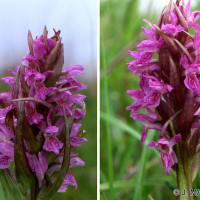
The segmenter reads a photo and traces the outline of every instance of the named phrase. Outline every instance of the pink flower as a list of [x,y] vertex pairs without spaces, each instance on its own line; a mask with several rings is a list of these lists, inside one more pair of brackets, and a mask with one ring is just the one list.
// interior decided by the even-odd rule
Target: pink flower
[[45,130],[44,134],[45,138],[45,142],[43,146],[44,149],[48,151],[52,151],[56,153],[57,154],[59,154],[59,148],[60,150],[63,146],[63,143],[59,141],[59,140],[56,136],[56,135],[58,132],[58,128],[55,126],[48,126]]
[[26,153],[29,163],[30,166],[32,171],[35,172],[38,179],[38,180],[42,180],[44,179],[44,175],[48,168],[48,164],[46,156],[43,151],[38,153],[38,159],[36,155],[32,155],[28,153]]
[[[28,33],[28,44],[30,53],[22,58],[20,67],[16,66],[16,71],[8,70],[13,76],[2,78],[2,81],[12,86],[10,92],[0,93],[0,169],[4,169],[9,168],[13,160],[15,168],[14,173],[8,174],[16,181],[26,174],[32,184],[37,178],[39,184],[35,184],[35,191],[39,191],[41,187],[46,187],[47,182],[61,186],[58,192],[65,192],[68,185],[77,186],[76,181],[68,169],[77,166],[84,166],[84,162],[72,152],[74,148],[82,145],[82,143],[88,139],[83,138],[85,131],[79,131],[81,124],[86,112],[84,100],[86,96],[76,93],[88,87],[74,79],[78,75],[83,75],[83,67],[80,65],[72,65],[62,70],[64,62],[64,54],[63,45],[61,42],[60,31],[53,31],[56,33],[50,38],[48,38],[48,32],[45,26],[42,36],[33,39],[30,30]],[[67,156],[69,153],[70,158],[69,162],[63,162],[63,156]],[[50,187],[42,191],[43,196],[48,195]],[[70,122],[71,123],[69,133],[65,125]],[[57,173],[52,176],[52,172],[58,172],[60,170],[64,177]],[[69,134],[68,141],[63,138],[64,134]],[[24,187],[19,185],[25,195]],[[31,198],[28,192],[26,198]],[[39,193],[37,198],[41,198],[41,194]],[[68,142],[70,146],[68,151]],[[79,107],[75,108],[78,103]]]
[[165,171],[168,176],[170,175],[170,170],[172,166],[178,162],[177,159],[176,155],[172,147],[176,144],[180,142],[181,140],[181,134],[179,134],[177,135],[172,137],[170,141],[169,141],[165,139],[159,139],[157,142],[153,141],[149,142],[147,145],[147,147],[151,147],[156,148],[161,151],[161,157],[164,168],[165,166]]
[[25,112],[29,123],[30,125],[35,124],[36,124],[40,123],[43,118],[43,115],[37,112],[36,110],[36,106],[34,102],[32,101],[28,101],[30,102],[26,102],[25,108]]
[[87,139],[80,137],[78,137],[79,127],[80,129],[81,124],[75,124],[75,122],[72,126],[72,128],[70,134],[70,144],[73,146],[81,146],[84,141],[87,141]]
[[[131,73],[141,76],[138,84],[140,88],[126,91],[135,102],[125,109],[131,110],[130,115],[134,120],[144,124],[144,128],[141,132],[141,145],[145,142],[148,129],[153,129],[160,132],[160,139],[156,142],[150,142],[147,146],[155,147],[161,151],[161,158],[168,176],[171,166],[178,162],[176,156],[175,149],[173,149],[174,144],[178,143],[182,137],[184,149],[180,149],[181,158],[188,147],[193,153],[193,155],[197,155],[196,150],[197,146],[192,136],[191,129],[196,128],[199,132],[200,124],[199,126],[200,98],[200,27],[196,22],[200,16],[200,11],[190,12],[190,0],[185,6],[184,1],[176,1],[172,10],[172,2],[164,9],[158,20],[156,25],[144,20],[150,27],[150,29],[142,28],[142,30],[149,39],[140,42],[137,46],[138,51],[128,51],[131,57],[136,60],[128,61],[128,68]],[[197,33],[193,36],[187,31],[191,26]],[[138,113],[144,108],[148,114]],[[172,120],[173,124],[171,130],[168,126]],[[196,159],[191,165],[195,165]],[[177,164],[182,166],[182,163]],[[172,137],[173,134],[177,136]]]
[[69,185],[75,186],[75,189],[77,189],[77,184],[75,180],[70,171],[68,171],[66,177],[66,178],[63,183],[59,190],[57,191],[60,192],[65,192],[67,188],[68,184]]

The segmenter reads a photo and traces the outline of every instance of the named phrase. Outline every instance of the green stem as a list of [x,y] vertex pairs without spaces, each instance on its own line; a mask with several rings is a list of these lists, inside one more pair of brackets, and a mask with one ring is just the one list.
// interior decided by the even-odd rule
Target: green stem
[[14,200],[14,196],[12,192],[11,188],[8,181],[4,170],[2,169],[0,169],[0,182],[2,187],[3,193],[5,197],[6,200]]
[[[110,192],[110,200],[114,200],[113,180],[114,179],[112,163],[112,147],[110,131],[110,124],[108,120],[106,122],[106,136],[107,146],[108,164],[108,174],[109,178]],[[106,114],[109,114],[109,108],[108,91],[107,76],[106,65],[105,52],[104,48],[104,44],[103,35],[101,35],[102,47],[103,66],[104,68],[104,81],[105,99],[105,106]]]
[[[176,153],[178,162],[177,165],[177,181],[178,187],[180,191],[180,195],[178,197],[179,200],[193,200],[193,196],[190,196],[190,189],[192,189],[193,188],[191,174],[190,165],[190,161],[189,156],[187,150],[187,143],[181,142],[181,143],[176,145]],[[170,124],[173,135],[177,135],[176,134],[173,127],[172,121],[171,120]],[[182,152],[180,150],[180,146],[183,151]],[[181,157],[181,152],[183,155]],[[183,194],[188,194],[186,195],[181,195]]]
[[184,195],[180,195],[185,192],[186,193],[189,195],[189,190],[187,182],[187,178],[185,172],[185,170],[183,166],[183,162],[181,158],[179,145],[177,143],[176,148],[176,153],[178,162],[177,167],[178,165],[177,180],[178,186],[180,191],[179,200],[187,200],[191,197]]
[[[191,159],[190,161],[187,145],[188,144],[184,142],[183,145],[183,157],[184,169],[185,175],[187,179],[187,181],[188,191],[189,193],[192,188],[193,190],[192,176],[190,167],[191,163]],[[193,200],[193,196],[190,196],[188,192],[189,197],[190,200]]]

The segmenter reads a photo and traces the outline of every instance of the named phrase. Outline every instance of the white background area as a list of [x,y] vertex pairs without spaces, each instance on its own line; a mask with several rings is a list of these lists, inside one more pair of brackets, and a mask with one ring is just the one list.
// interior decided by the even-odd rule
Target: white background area
[[97,32],[97,0],[76,0],[72,1],[68,0],[36,0],[32,1],[26,0],[9,0],[5,1],[1,0],[0,13],[0,68],[1,78],[4,74],[8,75],[7,70],[9,68],[14,68],[15,65],[21,65],[21,58],[29,53],[27,39],[28,28],[31,31],[33,38],[42,35],[45,24],[49,32],[48,36],[51,37],[53,34],[53,28],[61,31],[62,42],[64,43],[65,59],[65,66],[75,64],[81,64],[85,69],[85,77],[90,79],[96,77],[97,42],[96,38]]

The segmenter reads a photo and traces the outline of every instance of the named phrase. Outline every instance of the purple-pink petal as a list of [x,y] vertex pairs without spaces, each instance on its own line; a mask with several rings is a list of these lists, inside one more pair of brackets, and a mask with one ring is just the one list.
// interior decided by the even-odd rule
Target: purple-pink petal
[[14,89],[15,79],[14,77],[5,77],[0,79],[2,80],[2,81],[10,85],[12,90]]
[[154,52],[158,52],[159,50],[159,44],[158,42],[154,42],[149,40],[146,40],[142,41],[139,45],[138,43],[137,47],[139,51]]
[[70,136],[74,136],[78,133],[81,126],[81,124],[79,123],[73,123],[70,134]]
[[56,134],[57,132],[58,134],[58,127],[54,126],[48,126],[45,130],[45,134],[44,132],[45,137],[48,136],[55,136]]
[[200,86],[199,81],[197,77],[195,72],[193,73],[189,73],[187,74],[185,79],[184,81],[185,85],[188,89],[196,91],[199,90]]
[[141,139],[141,145],[143,146],[144,141],[145,142],[147,135],[147,128],[145,126],[142,132]]
[[158,142],[153,141],[150,141],[146,146],[147,147],[158,148],[156,147],[157,143]]
[[139,99],[144,97],[145,95],[143,91],[135,89],[136,90],[128,90],[127,92],[131,97],[133,99],[136,101]]
[[60,150],[63,146],[63,143],[55,137],[46,137],[46,139],[44,143],[43,148],[47,151],[53,152],[57,154],[59,154],[59,148]]
[[49,54],[54,48],[56,44],[56,43],[53,39],[47,38],[46,37],[47,50]]
[[5,142],[0,142],[0,153],[3,155],[9,156],[9,157],[14,159],[14,143],[9,142],[11,143]]
[[45,46],[39,39],[35,39],[33,42],[33,47],[34,57],[40,60],[43,60],[45,55],[47,54],[47,51]]
[[9,168],[11,159],[9,156],[4,155],[0,155],[0,169],[4,169]]
[[156,36],[155,31],[149,30],[143,27],[142,26],[142,30],[149,39],[153,41],[156,41]]
[[77,184],[74,178],[70,172],[69,169],[66,176],[66,178],[58,191],[59,192],[65,192],[67,188],[68,184],[69,185],[75,186],[75,189],[77,189]]
[[70,144],[73,146],[81,146],[84,141],[89,141],[85,138],[84,138],[73,136],[74,137],[70,137]]
[[26,55],[28,56],[24,56],[22,59],[22,64],[23,66],[36,68],[36,67],[40,66],[40,63],[34,56],[30,55]]
[[85,164],[84,160],[83,162],[79,157],[73,157],[71,158],[70,159],[70,168],[78,166],[84,166]]
[[44,174],[47,170],[48,168],[48,163],[47,158],[44,152],[42,152],[42,151],[38,153],[39,161],[41,164],[43,171]]
[[180,133],[172,137],[170,141],[170,145],[171,147],[180,142],[181,140],[181,134]]
[[0,109],[0,117],[5,117],[3,116],[7,115],[8,112],[12,109],[12,105],[11,105],[9,106],[8,106],[4,108]]
[[140,59],[140,52],[136,51],[132,51],[128,50],[129,55],[132,57],[136,59]]
[[174,164],[174,162],[170,154],[168,153],[162,153],[161,151],[161,157],[164,168],[165,166],[165,171],[168,176],[170,176],[170,170],[171,168]]

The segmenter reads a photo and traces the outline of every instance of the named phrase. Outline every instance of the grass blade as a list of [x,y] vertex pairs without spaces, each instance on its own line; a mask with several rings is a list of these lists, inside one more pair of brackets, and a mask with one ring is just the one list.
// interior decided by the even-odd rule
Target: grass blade
[[[123,122],[117,119],[112,116],[101,111],[100,112],[100,118],[106,121],[108,121],[114,125],[125,131],[131,135],[139,141],[140,141],[141,135],[131,127],[126,124]],[[151,148],[150,149],[160,158],[160,154],[157,149]],[[149,141],[147,137],[146,143],[145,141],[144,145],[148,143]]]
[[[142,195],[143,197],[143,185],[145,173],[145,168],[148,155],[148,150],[146,146],[144,146],[142,151],[141,160],[140,158],[139,172],[137,178],[134,196],[133,199],[134,200],[141,200],[143,199]],[[154,133],[149,133],[147,137],[148,140],[152,140],[154,136],[155,131],[151,131]]]
[[1,199],[4,200],[14,200],[14,197],[10,186],[5,173],[3,169],[1,169],[0,172],[0,181],[1,185],[0,189],[1,187],[0,191]]
[[106,200],[106,198],[102,191],[100,189],[100,200]]
[[[113,170],[112,163],[112,147],[110,131],[110,124],[108,120],[106,120],[106,138],[107,146],[108,164],[108,174],[109,178],[110,192],[110,199],[113,200],[114,200],[113,179],[114,180]],[[103,35],[101,35],[102,49],[102,54],[101,54],[103,58],[104,77],[104,82],[105,100],[105,109],[107,114],[109,114],[109,106],[108,93],[107,76],[106,65],[106,61],[104,47],[104,42]]]

